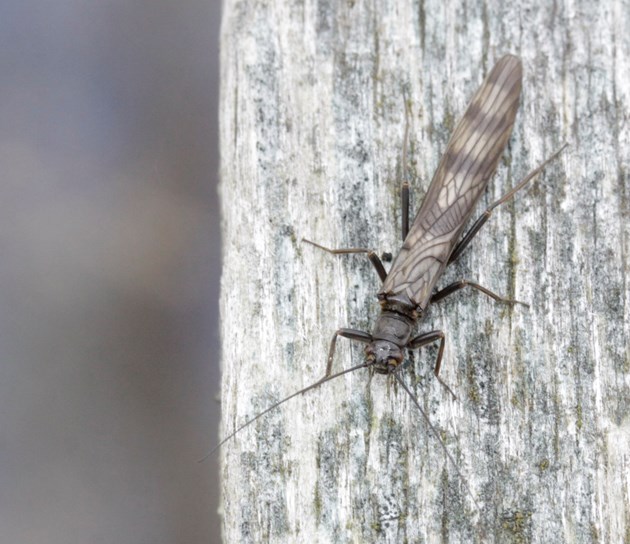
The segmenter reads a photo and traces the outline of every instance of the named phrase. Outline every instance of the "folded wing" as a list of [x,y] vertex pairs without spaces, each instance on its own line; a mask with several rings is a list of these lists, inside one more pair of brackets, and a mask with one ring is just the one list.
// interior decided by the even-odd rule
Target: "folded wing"
[[506,55],[497,62],[474,96],[464,115],[455,128],[419,211],[382,287],[379,298],[403,294],[422,309],[426,307],[436,282],[446,265],[449,257],[489,180],[494,173],[511,134],[520,98],[522,75],[522,66],[519,59],[511,55]]

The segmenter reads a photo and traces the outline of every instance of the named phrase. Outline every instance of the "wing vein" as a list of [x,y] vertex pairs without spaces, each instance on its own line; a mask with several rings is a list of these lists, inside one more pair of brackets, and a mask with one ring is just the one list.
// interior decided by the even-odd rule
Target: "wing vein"
[[393,264],[379,295],[386,297],[393,294],[404,293],[422,309],[427,305],[432,290],[466,222],[469,218],[489,179],[495,170],[512,131],[521,90],[521,62],[515,57],[507,55],[497,62],[475,94],[451,136],[428,191],[400,252]]

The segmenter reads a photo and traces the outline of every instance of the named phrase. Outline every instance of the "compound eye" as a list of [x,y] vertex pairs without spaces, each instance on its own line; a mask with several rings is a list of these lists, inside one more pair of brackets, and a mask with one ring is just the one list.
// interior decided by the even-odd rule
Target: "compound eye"
[[393,358],[389,358],[387,362],[389,367],[390,366],[395,368],[398,366],[399,362],[395,359]]

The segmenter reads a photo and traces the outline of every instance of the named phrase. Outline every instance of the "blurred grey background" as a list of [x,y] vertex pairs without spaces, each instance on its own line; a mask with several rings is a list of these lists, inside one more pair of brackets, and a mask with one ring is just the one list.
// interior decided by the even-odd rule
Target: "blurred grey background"
[[58,0],[51,2],[4,0],[0,9],[0,544],[61,543],[198,543],[219,541],[217,461],[196,462],[216,440],[219,406],[215,398],[219,389],[218,344],[219,228],[216,186],[218,172],[217,127],[219,0]]

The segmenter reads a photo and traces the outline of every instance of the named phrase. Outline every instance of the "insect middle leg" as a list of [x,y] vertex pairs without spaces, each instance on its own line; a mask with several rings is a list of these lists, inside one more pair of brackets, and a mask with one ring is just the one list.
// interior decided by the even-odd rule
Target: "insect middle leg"
[[381,260],[374,251],[364,248],[331,249],[304,238],[302,238],[302,241],[314,246],[329,253],[337,255],[342,254],[352,254],[365,253],[379,276],[381,283],[385,281],[387,274]]

